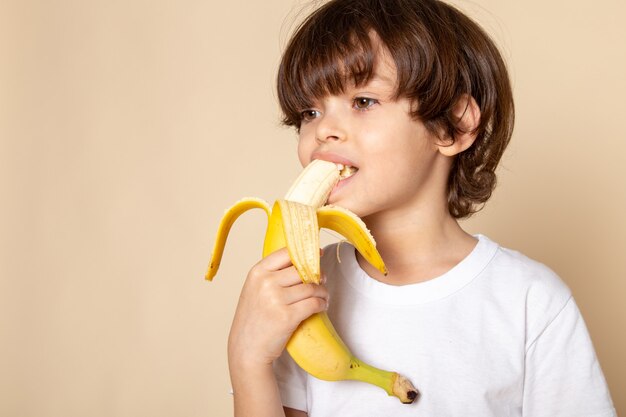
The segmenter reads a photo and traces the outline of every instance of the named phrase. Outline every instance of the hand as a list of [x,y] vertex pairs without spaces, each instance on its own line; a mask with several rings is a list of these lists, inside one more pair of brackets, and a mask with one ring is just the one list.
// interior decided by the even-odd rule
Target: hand
[[[230,333],[228,347],[229,362],[236,367],[260,367],[271,366],[272,362],[280,356],[293,332],[302,321],[315,313],[323,311],[328,307],[328,293],[324,285],[304,284],[292,264],[286,247],[273,253],[264,258],[251,269],[243,286]],[[322,273],[322,283],[326,279]]]

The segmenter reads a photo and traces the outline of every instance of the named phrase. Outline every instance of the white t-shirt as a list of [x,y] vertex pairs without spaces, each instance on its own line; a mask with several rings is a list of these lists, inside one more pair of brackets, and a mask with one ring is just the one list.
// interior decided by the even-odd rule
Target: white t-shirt
[[511,416],[554,417],[611,417],[616,415],[605,380],[582,317],[567,286],[547,267],[517,252],[503,248],[482,235],[477,235],[479,242],[468,256],[444,275],[422,283],[400,286],[387,285],[371,278],[359,267],[353,247],[346,243],[326,248],[322,261],[330,294],[329,316],[339,334],[355,356],[376,367],[401,373],[412,381],[422,395],[415,404],[405,405],[376,386],[357,381],[328,382],[317,379],[302,371],[285,352],[274,364],[283,404],[288,407],[306,411],[310,417],[383,417],[422,416],[507,417]]

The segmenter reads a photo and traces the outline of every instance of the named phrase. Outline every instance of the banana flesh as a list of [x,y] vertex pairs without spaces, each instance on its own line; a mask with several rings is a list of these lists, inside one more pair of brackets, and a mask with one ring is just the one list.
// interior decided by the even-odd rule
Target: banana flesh
[[333,163],[321,160],[313,160],[301,173],[292,185],[286,194],[284,200],[296,202],[318,208],[324,205],[328,199],[330,193],[339,180],[340,174],[337,166]]
[[[286,246],[292,262],[303,282],[320,284],[319,228],[327,228],[343,235],[361,254],[369,263],[383,273],[387,273],[384,263],[375,246],[375,241],[363,222],[353,213],[343,208],[325,204],[331,191],[339,180],[339,169],[345,168],[326,161],[314,160],[301,173],[289,190],[284,199],[276,201],[271,209],[268,203],[258,198],[246,198],[238,202],[226,211],[220,223],[206,278],[211,281],[219,267],[228,233],[234,222],[243,212],[256,208],[263,209],[268,216],[268,224],[263,247],[263,257]],[[326,313],[317,313],[302,322],[292,335],[286,346],[288,352],[299,366],[314,377],[327,381],[356,380],[382,387],[389,395],[398,397],[402,403],[412,403],[420,395],[408,379],[397,373],[379,369],[361,361],[353,355],[337,333]]]

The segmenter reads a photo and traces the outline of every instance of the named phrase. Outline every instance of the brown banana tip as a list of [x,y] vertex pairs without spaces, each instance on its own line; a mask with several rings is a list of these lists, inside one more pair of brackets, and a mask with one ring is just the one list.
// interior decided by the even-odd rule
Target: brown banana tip
[[407,397],[408,401],[402,403],[406,404],[410,404],[412,403],[419,398],[419,392],[415,390],[416,391],[411,391],[407,392]]
[[394,382],[393,393],[399,398],[402,403],[406,404],[410,404],[414,402],[420,396],[419,392],[408,379],[403,376],[398,374]]

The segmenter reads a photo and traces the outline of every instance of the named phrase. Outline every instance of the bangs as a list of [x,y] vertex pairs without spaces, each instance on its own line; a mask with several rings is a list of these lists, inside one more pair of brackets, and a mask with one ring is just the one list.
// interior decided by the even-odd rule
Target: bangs
[[329,95],[336,95],[345,92],[347,87],[358,87],[367,83],[374,74],[376,54],[370,35],[371,29],[365,26],[358,13],[338,13],[331,17],[320,13],[311,21],[305,21],[298,31],[285,52],[278,74],[278,96],[284,115],[283,124],[299,127],[301,122],[301,112],[311,107],[315,101]]

